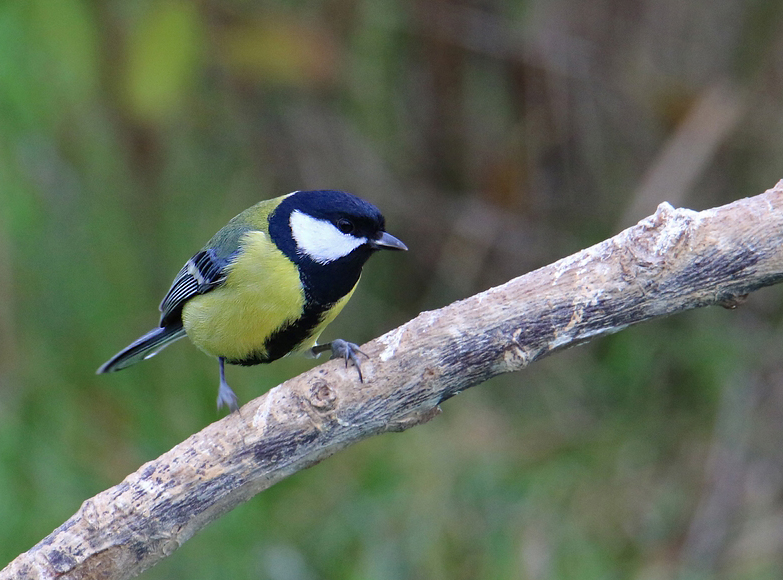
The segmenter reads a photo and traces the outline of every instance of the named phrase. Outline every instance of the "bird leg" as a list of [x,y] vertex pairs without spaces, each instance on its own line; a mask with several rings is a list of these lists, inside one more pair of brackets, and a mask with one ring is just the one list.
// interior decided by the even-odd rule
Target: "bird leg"
[[363,382],[363,377],[361,372],[360,363],[357,354],[369,359],[369,356],[362,352],[356,344],[340,339],[336,339],[331,342],[321,345],[316,345],[309,350],[310,354],[315,357],[328,350],[331,350],[331,359],[340,358],[344,359],[347,369],[349,359],[356,368],[359,376],[360,382]]
[[232,412],[238,411],[239,407],[237,397],[226,381],[225,376],[225,357],[218,357],[220,373],[220,380],[219,391],[217,399],[218,412],[226,405]]

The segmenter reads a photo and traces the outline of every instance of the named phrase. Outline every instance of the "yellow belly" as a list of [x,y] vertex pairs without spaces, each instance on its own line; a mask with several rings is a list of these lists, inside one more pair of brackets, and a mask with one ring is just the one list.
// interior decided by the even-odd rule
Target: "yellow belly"
[[275,247],[263,232],[254,231],[246,233],[242,241],[244,249],[241,255],[230,268],[226,281],[223,285],[205,294],[194,297],[184,304],[182,315],[183,325],[188,336],[197,347],[209,354],[235,360],[241,360],[253,354],[263,354],[265,340],[276,330],[300,317],[304,306],[304,297],[298,272],[295,266]]

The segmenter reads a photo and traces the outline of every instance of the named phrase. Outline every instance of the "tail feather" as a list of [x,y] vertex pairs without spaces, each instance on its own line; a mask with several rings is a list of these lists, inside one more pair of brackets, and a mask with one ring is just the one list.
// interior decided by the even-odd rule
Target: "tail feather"
[[120,370],[152,356],[173,342],[185,336],[185,331],[181,324],[177,324],[154,329],[127,346],[99,368],[97,374],[107,373]]

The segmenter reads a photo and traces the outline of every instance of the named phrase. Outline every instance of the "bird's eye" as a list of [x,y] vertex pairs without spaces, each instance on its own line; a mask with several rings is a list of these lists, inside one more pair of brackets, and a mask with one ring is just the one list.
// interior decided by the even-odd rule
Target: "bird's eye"
[[345,218],[342,218],[337,221],[337,228],[344,234],[351,234],[354,230],[354,224],[349,220]]

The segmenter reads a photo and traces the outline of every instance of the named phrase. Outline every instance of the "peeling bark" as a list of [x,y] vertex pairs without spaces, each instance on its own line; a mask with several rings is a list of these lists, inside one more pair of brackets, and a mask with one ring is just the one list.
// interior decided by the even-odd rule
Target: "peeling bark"
[[208,523],[282,479],[364,438],[387,431],[401,431],[435,417],[442,401],[495,375],[516,371],[549,354],[655,317],[709,305],[738,306],[750,292],[783,280],[783,184],[763,194],[699,213],[661,203],[656,213],[614,237],[543,268],[436,311],[426,312],[361,348],[371,357],[361,365],[366,383],[358,384],[355,371],[333,360],[280,385],[244,406],[240,411],[210,425],[129,476],[123,482],[86,501],[74,516],[0,572],[0,580],[64,578],[132,578],[167,556]]

